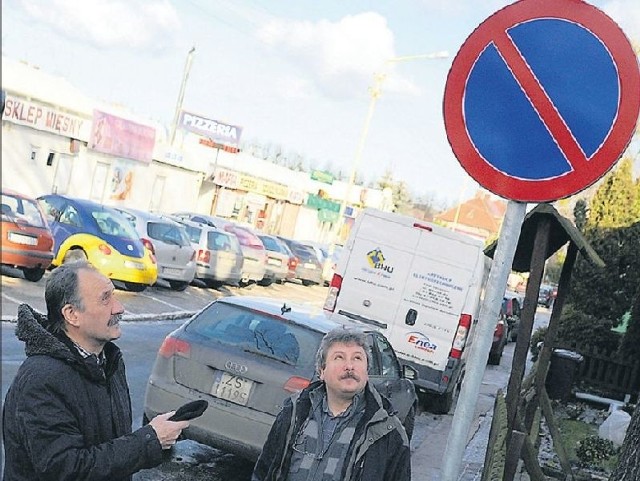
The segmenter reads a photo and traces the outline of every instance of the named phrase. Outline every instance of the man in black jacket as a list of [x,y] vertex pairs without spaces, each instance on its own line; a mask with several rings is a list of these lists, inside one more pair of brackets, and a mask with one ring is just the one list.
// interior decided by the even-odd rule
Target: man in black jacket
[[119,321],[124,310],[122,305],[113,295],[114,288],[111,281],[86,262],[82,261],[63,265],[53,270],[46,283],[45,293],[48,315],[43,316],[24,304],[19,307],[16,336],[24,342],[27,358],[18,371],[7,394],[3,411],[3,434],[5,453],[4,481],[44,480],[59,481],[118,481],[131,479],[132,473],[158,465],[162,460],[162,450],[171,448],[188,422],[169,422],[170,412],[157,416],[149,424],[133,432],[130,398],[121,351],[112,341],[121,336]]
[[285,401],[283,408],[276,418],[253,472],[252,481],[411,481],[409,441],[401,422],[393,412],[389,401],[378,393],[368,382],[368,350],[364,333],[356,330],[338,328],[326,334],[321,343],[317,354],[316,365],[320,380]]

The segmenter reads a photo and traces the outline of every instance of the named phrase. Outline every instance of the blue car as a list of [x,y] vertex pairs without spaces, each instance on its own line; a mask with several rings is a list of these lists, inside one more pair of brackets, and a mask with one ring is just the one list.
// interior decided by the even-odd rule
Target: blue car
[[108,278],[122,282],[128,290],[139,292],[157,281],[157,265],[155,257],[151,251],[144,246],[137,233],[126,219],[115,209],[87,200],[52,194],[37,198],[47,217],[54,239],[54,258],[52,262],[53,268],[65,262],[80,259],[86,259]]

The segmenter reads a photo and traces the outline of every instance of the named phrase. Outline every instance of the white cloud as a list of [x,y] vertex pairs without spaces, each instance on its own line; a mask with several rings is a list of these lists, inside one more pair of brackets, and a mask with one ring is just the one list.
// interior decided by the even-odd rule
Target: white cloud
[[22,6],[26,13],[36,20],[47,25],[52,29],[74,40],[88,43],[100,47],[124,47],[130,49],[149,49],[156,50],[167,46],[182,27],[176,10],[168,0],[22,0]]
[[[320,91],[333,97],[351,96],[355,93],[366,93],[366,87],[373,82],[373,74],[382,70],[386,60],[395,57],[394,40],[393,32],[388,27],[386,19],[378,13],[367,12],[359,14],[347,16],[336,22],[322,20],[314,23],[309,21],[273,20],[267,23],[257,31],[258,38],[266,45],[286,56],[298,65],[304,75],[308,76]],[[408,80],[394,75],[384,87],[416,94],[418,88]],[[387,66],[387,71],[393,70]]]

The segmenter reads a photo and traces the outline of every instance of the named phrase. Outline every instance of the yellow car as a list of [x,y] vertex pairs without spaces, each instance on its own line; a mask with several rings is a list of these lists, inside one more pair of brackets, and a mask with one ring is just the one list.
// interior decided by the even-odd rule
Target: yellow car
[[52,266],[58,266],[71,260],[86,259],[102,273],[113,280],[122,282],[128,290],[139,292],[157,281],[157,265],[155,257],[151,251],[145,247],[136,232],[122,215],[112,208],[91,201],[72,198],[61,195],[53,194],[42,196],[38,198],[45,212],[54,237],[55,246]]

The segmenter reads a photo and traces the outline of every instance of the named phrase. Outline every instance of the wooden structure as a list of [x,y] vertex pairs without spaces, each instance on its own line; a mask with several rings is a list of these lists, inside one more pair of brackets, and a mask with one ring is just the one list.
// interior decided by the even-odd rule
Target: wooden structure
[[[545,386],[545,382],[559,325],[559,321],[570,282],[571,274],[578,252],[594,264],[604,268],[604,263],[569,219],[562,216],[549,204],[539,204],[526,215],[522,225],[512,267],[513,271],[530,273],[526,289],[519,330],[506,397],[506,435],[505,444],[506,452],[502,480],[513,481],[519,460],[523,459],[526,469],[533,481],[546,480],[537,461],[537,452],[532,429],[536,430],[540,414],[539,409],[547,421],[562,468],[568,479],[572,479],[571,469],[561,441]],[[569,244],[566,259],[562,267],[557,296],[552,311],[544,344],[534,368],[527,379],[523,379],[539,291],[544,269],[545,261],[568,242]],[[497,240],[484,251],[491,258],[497,246]],[[496,457],[490,452],[494,446],[488,446],[487,460]]]

